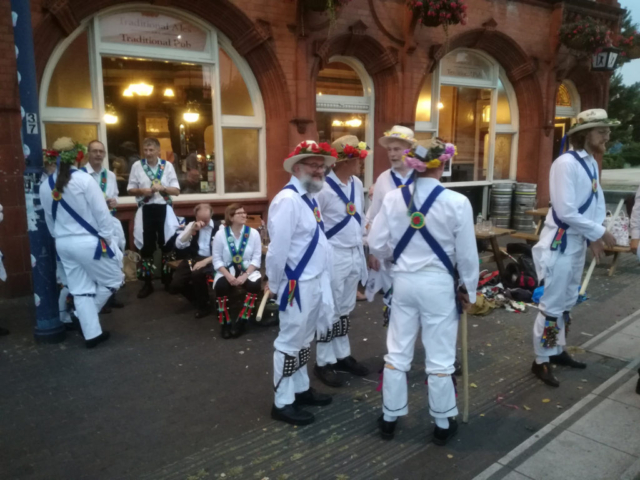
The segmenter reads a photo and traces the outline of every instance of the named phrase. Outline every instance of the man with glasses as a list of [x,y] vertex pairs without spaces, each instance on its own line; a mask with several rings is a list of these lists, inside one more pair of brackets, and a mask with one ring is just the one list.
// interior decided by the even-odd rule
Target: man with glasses
[[[113,226],[117,244],[120,250],[124,252],[126,243],[124,231],[121,222],[115,217],[119,193],[115,174],[103,166],[106,151],[103,143],[97,140],[93,140],[87,145],[88,153],[88,160],[86,165],[80,169],[85,171],[96,181],[103,193],[106,202],[112,216]],[[124,308],[123,304],[116,300],[116,294],[114,293],[104,307],[100,313],[110,313],[112,308]]]
[[335,163],[337,153],[329,144],[304,141],[284,161],[283,168],[292,175],[290,182],[275,197],[271,203],[268,214],[268,230],[271,241],[266,257],[266,271],[270,290],[277,294],[280,313],[280,330],[274,345],[274,383],[275,399],[271,414],[273,419],[296,425],[305,425],[314,422],[314,414],[299,408],[305,405],[323,406],[331,403],[332,397],[318,393],[310,387],[306,364],[309,358],[310,344],[315,335],[323,335],[332,328],[334,309],[331,287],[330,270],[332,263],[332,251],[325,235],[322,217],[315,196],[322,190],[324,182],[324,170]]
[[570,310],[577,302],[581,278],[584,267],[587,242],[597,261],[604,253],[604,246],[611,247],[615,245],[615,238],[602,226],[606,213],[604,194],[599,183],[598,166],[595,155],[604,155],[611,128],[619,126],[620,122],[608,119],[606,110],[594,109],[579,113],[576,124],[569,130],[567,137],[573,149],[560,155],[552,165],[550,173],[550,195],[552,207],[547,216],[539,241],[533,249],[533,256],[539,280],[544,280],[544,293],[540,301],[540,311],[535,321],[533,331],[534,350],[536,357],[532,365],[532,373],[548,385],[558,387],[560,381],[552,374],[550,363],[581,369],[586,368],[586,364],[574,360],[564,348],[571,320]]

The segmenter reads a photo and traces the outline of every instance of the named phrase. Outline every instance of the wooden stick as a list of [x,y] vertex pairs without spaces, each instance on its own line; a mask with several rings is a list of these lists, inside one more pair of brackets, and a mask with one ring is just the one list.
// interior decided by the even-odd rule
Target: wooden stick
[[[596,264],[596,257],[593,258],[586,276],[579,293],[580,296],[584,295],[588,286],[591,277],[595,268]],[[608,232],[612,227],[619,214],[624,203],[624,199],[621,199],[616,209],[607,226],[606,231]]]
[[469,413],[469,378],[468,355],[468,344],[467,313],[465,310],[461,316],[462,351],[463,385],[464,389],[463,408],[463,423],[468,423]]
[[264,292],[259,308],[256,315],[256,322],[260,322],[262,318],[265,307],[270,295],[270,293],[269,289],[265,289]]

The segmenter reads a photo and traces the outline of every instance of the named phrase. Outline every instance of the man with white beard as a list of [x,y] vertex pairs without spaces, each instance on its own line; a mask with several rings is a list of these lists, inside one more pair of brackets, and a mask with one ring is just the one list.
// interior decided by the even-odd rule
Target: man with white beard
[[271,241],[266,257],[266,273],[271,291],[277,294],[280,312],[280,332],[274,344],[274,383],[275,399],[271,414],[273,419],[296,425],[305,425],[314,422],[314,415],[299,407],[305,405],[325,406],[332,402],[331,396],[318,393],[310,387],[306,364],[309,358],[310,343],[316,334],[322,335],[332,328],[334,307],[331,288],[330,270],[332,263],[330,246],[324,233],[322,218],[315,195],[323,189],[325,168],[332,166],[338,153],[326,143],[317,144],[313,141],[303,141],[284,161],[283,168],[292,175],[290,182],[275,197],[271,203],[268,214],[268,230]]
[[608,119],[606,110],[594,109],[579,113],[577,122],[567,134],[573,149],[563,154],[553,162],[550,173],[550,195],[552,207],[547,215],[540,239],[533,249],[533,257],[539,279],[544,281],[544,293],[540,301],[540,310],[535,321],[533,331],[534,350],[536,357],[532,365],[532,373],[548,385],[558,388],[559,382],[552,372],[550,363],[581,369],[587,368],[585,363],[575,361],[565,349],[567,330],[571,322],[570,310],[577,302],[584,265],[587,242],[597,260],[604,254],[604,246],[611,247],[615,245],[615,239],[602,225],[606,215],[606,206],[603,192],[598,180],[598,164],[593,156],[605,153],[610,133],[610,128],[619,126],[620,122]]

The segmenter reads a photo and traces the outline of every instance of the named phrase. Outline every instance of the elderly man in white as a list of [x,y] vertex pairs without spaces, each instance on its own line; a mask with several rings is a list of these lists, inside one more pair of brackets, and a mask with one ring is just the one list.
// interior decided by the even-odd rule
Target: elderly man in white
[[544,293],[540,301],[540,310],[534,322],[533,333],[534,350],[536,357],[532,365],[532,373],[548,385],[558,388],[559,382],[552,372],[550,363],[581,369],[586,368],[586,364],[576,361],[565,350],[567,330],[571,322],[570,311],[577,301],[588,241],[590,247],[597,260],[604,252],[604,246],[615,246],[615,238],[602,226],[606,213],[605,199],[598,177],[598,165],[593,155],[605,153],[611,127],[619,126],[619,122],[608,119],[606,111],[597,108],[580,113],[577,122],[566,134],[573,149],[563,154],[553,162],[550,173],[550,194],[552,207],[547,215],[540,239],[532,251],[538,277],[544,281]]
[[322,335],[332,328],[334,309],[330,280],[331,256],[331,247],[326,238],[321,214],[315,196],[323,188],[325,168],[332,166],[337,154],[328,144],[304,140],[284,161],[283,168],[292,175],[290,182],[275,197],[271,203],[268,214],[268,230],[271,241],[266,257],[266,271],[270,290],[277,294],[280,307],[280,330],[274,345],[274,380],[275,399],[271,414],[273,419],[296,425],[305,425],[314,422],[314,414],[299,408],[304,405],[328,405],[332,400],[330,396],[318,393],[310,388],[306,365],[309,358],[310,343],[315,335]]
[[365,366],[357,362],[351,355],[348,333],[350,329],[350,313],[355,309],[357,286],[359,281],[366,285],[367,274],[366,261],[363,248],[363,229],[364,225],[363,210],[364,198],[363,185],[358,176],[361,171],[361,164],[368,154],[366,144],[353,135],[347,135],[337,139],[332,145],[338,153],[336,163],[326,177],[323,189],[319,193],[317,199],[323,218],[326,236],[333,249],[333,274],[331,283],[335,304],[335,310],[332,329],[317,338],[317,361],[313,372],[322,382],[331,387],[340,387],[345,383],[336,371],[345,371],[358,376],[366,376],[369,372]]

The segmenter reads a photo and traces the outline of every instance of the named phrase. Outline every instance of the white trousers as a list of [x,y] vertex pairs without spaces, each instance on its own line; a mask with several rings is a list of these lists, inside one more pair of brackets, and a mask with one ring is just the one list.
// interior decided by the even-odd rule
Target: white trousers
[[115,291],[121,286],[123,281],[122,264],[122,254],[116,245],[111,246],[117,256],[111,259],[104,257],[99,260],[93,258],[97,244],[97,238],[91,235],[73,236],[56,240],[56,248],[64,269],[67,279],[69,291],[74,297],[75,308],[86,341],[101,335],[102,331],[98,317],[98,313],[111,295]]
[[452,374],[455,370],[454,366],[459,315],[456,308],[453,280],[449,272],[434,269],[411,273],[395,273],[393,283],[394,296],[387,336],[387,346],[388,352],[385,356],[385,367],[383,373],[383,414],[390,416],[402,416],[408,413],[407,373],[410,369],[414,354],[414,349],[420,327],[422,327],[422,340],[426,355],[426,372],[428,378],[429,413],[436,418],[446,418],[458,415]]
[[[548,264],[544,266],[545,272],[544,277],[545,281],[544,292],[540,302],[540,311],[535,320],[533,330],[533,344],[538,363],[549,362],[548,356],[561,354],[566,343],[565,322],[563,316],[563,312],[571,310],[578,300],[580,285],[585,262],[586,244],[581,237],[569,236],[569,241],[576,243],[582,241],[583,245],[568,245],[565,254],[555,250],[549,258]],[[557,336],[557,346],[549,348],[544,348],[541,343],[546,317],[544,316],[557,317],[557,326],[560,330]]]
[[66,323],[72,323],[71,315],[70,314],[67,303],[67,298],[69,294],[68,282],[66,276],[62,262],[58,260],[56,264],[56,279],[58,284],[62,285],[58,300],[59,308],[59,313],[61,322]]
[[[340,317],[347,316],[355,309],[356,301],[357,287],[361,274],[361,255],[359,247],[345,249],[333,247],[333,274],[331,280],[331,287],[335,305],[335,313],[333,319],[333,325],[340,322]],[[318,341],[316,345],[317,361],[318,366],[324,366],[328,364],[334,364],[339,360],[348,357],[351,353],[348,335],[334,337],[328,342]]]
[[[279,333],[274,343],[274,377],[275,403],[276,407],[281,408],[294,402],[296,393],[301,393],[309,389],[309,380],[306,363],[308,359],[308,350],[316,332],[316,326],[322,307],[322,294],[320,277],[310,280],[298,282],[297,287],[300,293],[301,307],[295,301],[293,306],[288,305],[285,311],[281,311],[279,315]],[[281,286],[278,299],[281,299],[285,286]],[[301,351],[303,357],[301,362]]]

